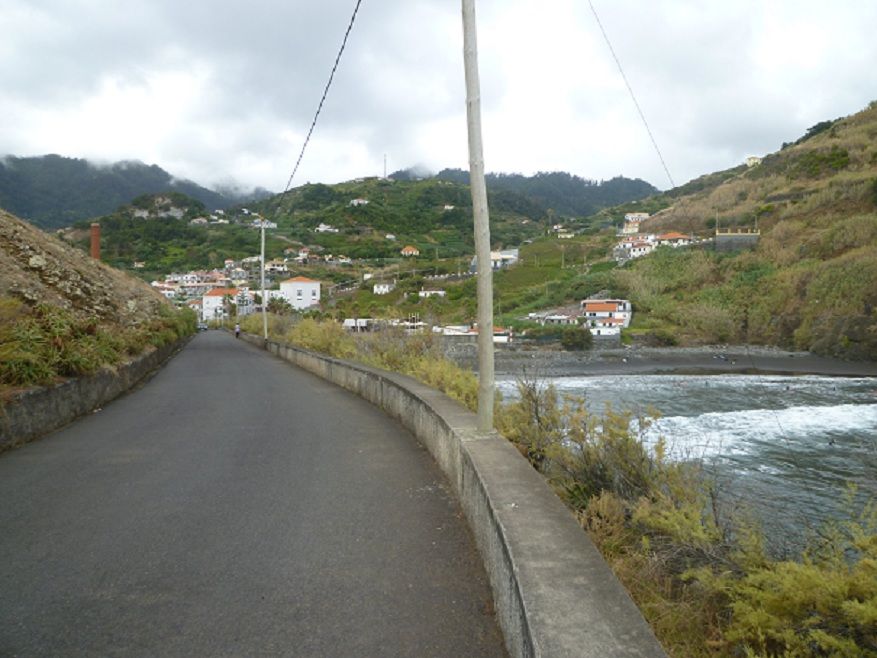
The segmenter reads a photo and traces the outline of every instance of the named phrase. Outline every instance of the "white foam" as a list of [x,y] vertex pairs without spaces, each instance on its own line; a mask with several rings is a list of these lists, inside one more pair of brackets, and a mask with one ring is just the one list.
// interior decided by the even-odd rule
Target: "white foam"
[[788,448],[809,448],[820,442],[827,443],[834,436],[842,435],[854,436],[872,440],[877,433],[877,404],[843,404],[831,406],[800,406],[777,410],[755,409],[726,412],[713,412],[692,416],[672,416],[658,419],[646,432],[646,439],[653,442],[662,435],[674,451],[683,450],[699,452],[704,456],[750,453],[756,444],[782,445]]

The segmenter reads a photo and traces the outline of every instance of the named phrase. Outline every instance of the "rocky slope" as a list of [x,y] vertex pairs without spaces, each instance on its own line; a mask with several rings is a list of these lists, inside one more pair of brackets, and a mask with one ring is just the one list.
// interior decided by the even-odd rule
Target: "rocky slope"
[[58,239],[0,209],[0,297],[13,298],[25,303],[29,308],[45,302],[74,312],[77,316],[96,318],[99,322],[127,326],[136,326],[158,315],[167,305],[166,300],[143,282],[94,260],[81,251],[66,245]]

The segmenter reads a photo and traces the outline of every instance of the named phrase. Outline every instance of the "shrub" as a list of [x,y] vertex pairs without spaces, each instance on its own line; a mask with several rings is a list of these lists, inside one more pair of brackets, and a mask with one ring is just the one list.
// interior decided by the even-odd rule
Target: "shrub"
[[304,348],[323,353],[333,357],[344,358],[352,357],[356,352],[353,340],[340,324],[332,321],[320,322],[307,318],[297,324],[288,332],[287,337],[291,342]]
[[[504,407],[498,426],[546,477],[563,499],[577,512],[579,519],[642,610],[670,655],[683,657],[698,656],[877,656],[877,504],[872,501],[847,521],[824,527],[799,560],[774,560],[765,552],[763,535],[759,527],[743,518],[724,515],[719,491],[697,461],[668,459],[663,439],[650,446],[642,438],[650,420],[608,410],[600,416],[588,412],[582,399],[559,398],[553,387],[533,382],[518,382],[518,398]],[[849,492],[848,507],[852,510],[855,491]]]

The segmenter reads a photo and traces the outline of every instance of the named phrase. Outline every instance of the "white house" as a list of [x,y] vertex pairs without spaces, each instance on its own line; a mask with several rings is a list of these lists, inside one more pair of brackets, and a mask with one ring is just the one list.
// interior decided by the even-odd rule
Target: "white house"
[[620,318],[596,318],[591,320],[587,323],[589,330],[593,336],[597,337],[616,336],[620,336],[621,330],[624,325],[624,320]]
[[434,290],[421,289],[418,294],[420,298],[425,298],[437,296],[438,297],[446,297],[446,291],[441,289],[432,289]]
[[281,294],[286,301],[295,309],[299,310],[320,304],[321,285],[320,282],[306,277],[298,276],[281,282],[280,286]]
[[273,273],[288,273],[288,268],[287,264],[284,260],[278,259],[274,259],[265,263],[265,268],[266,272]]
[[745,161],[745,164],[750,168],[758,165],[762,163],[762,158],[757,156],[748,156]]
[[383,295],[391,293],[395,289],[396,285],[394,280],[394,282],[381,282],[373,284],[373,294],[378,295]]
[[649,213],[640,212],[638,213],[627,213],[624,217],[624,224],[622,230],[622,235],[633,235],[639,233],[640,224],[650,217]]
[[614,250],[614,256],[617,261],[623,261],[644,256],[654,251],[657,245],[652,240],[634,239],[625,239],[618,243]]
[[237,297],[240,291],[238,288],[214,288],[202,296],[201,316],[201,320],[205,322],[213,320],[220,320],[228,316],[227,300],[234,301]]
[[519,259],[519,249],[509,249],[511,250],[491,251],[491,259],[492,267],[495,271],[517,263]]
[[669,232],[667,233],[661,234],[656,237],[657,244],[660,246],[669,246],[673,247],[686,246],[691,244],[692,240],[691,236],[679,233],[680,232]]
[[316,227],[315,232],[320,233],[338,233],[340,230],[332,226],[324,223],[321,223]]
[[618,299],[586,299],[581,302],[582,314],[588,323],[593,328],[597,323],[613,325],[617,323],[605,323],[604,320],[621,320],[621,327],[628,327],[632,317],[632,308],[631,304],[628,300]]
[[369,202],[369,200],[361,198],[357,198],[350,201],[349,205],[353,207],[358,207],[367,205]]

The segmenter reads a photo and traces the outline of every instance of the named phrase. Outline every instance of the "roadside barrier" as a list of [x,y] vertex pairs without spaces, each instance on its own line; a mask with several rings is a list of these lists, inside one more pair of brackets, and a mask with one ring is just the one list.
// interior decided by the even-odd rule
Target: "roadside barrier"
[[442,393],[406,376],[345,361],[242,333],[242,338],[301,368],[359,395],[401,422],[429,450],[451,484],[471,527],[493,590],[496,612],[510,655],[517,657],[647,658],[667,656],[634,603],[583,530],[541,477],[508,441],[495,432],[478,433],[475,415]]

